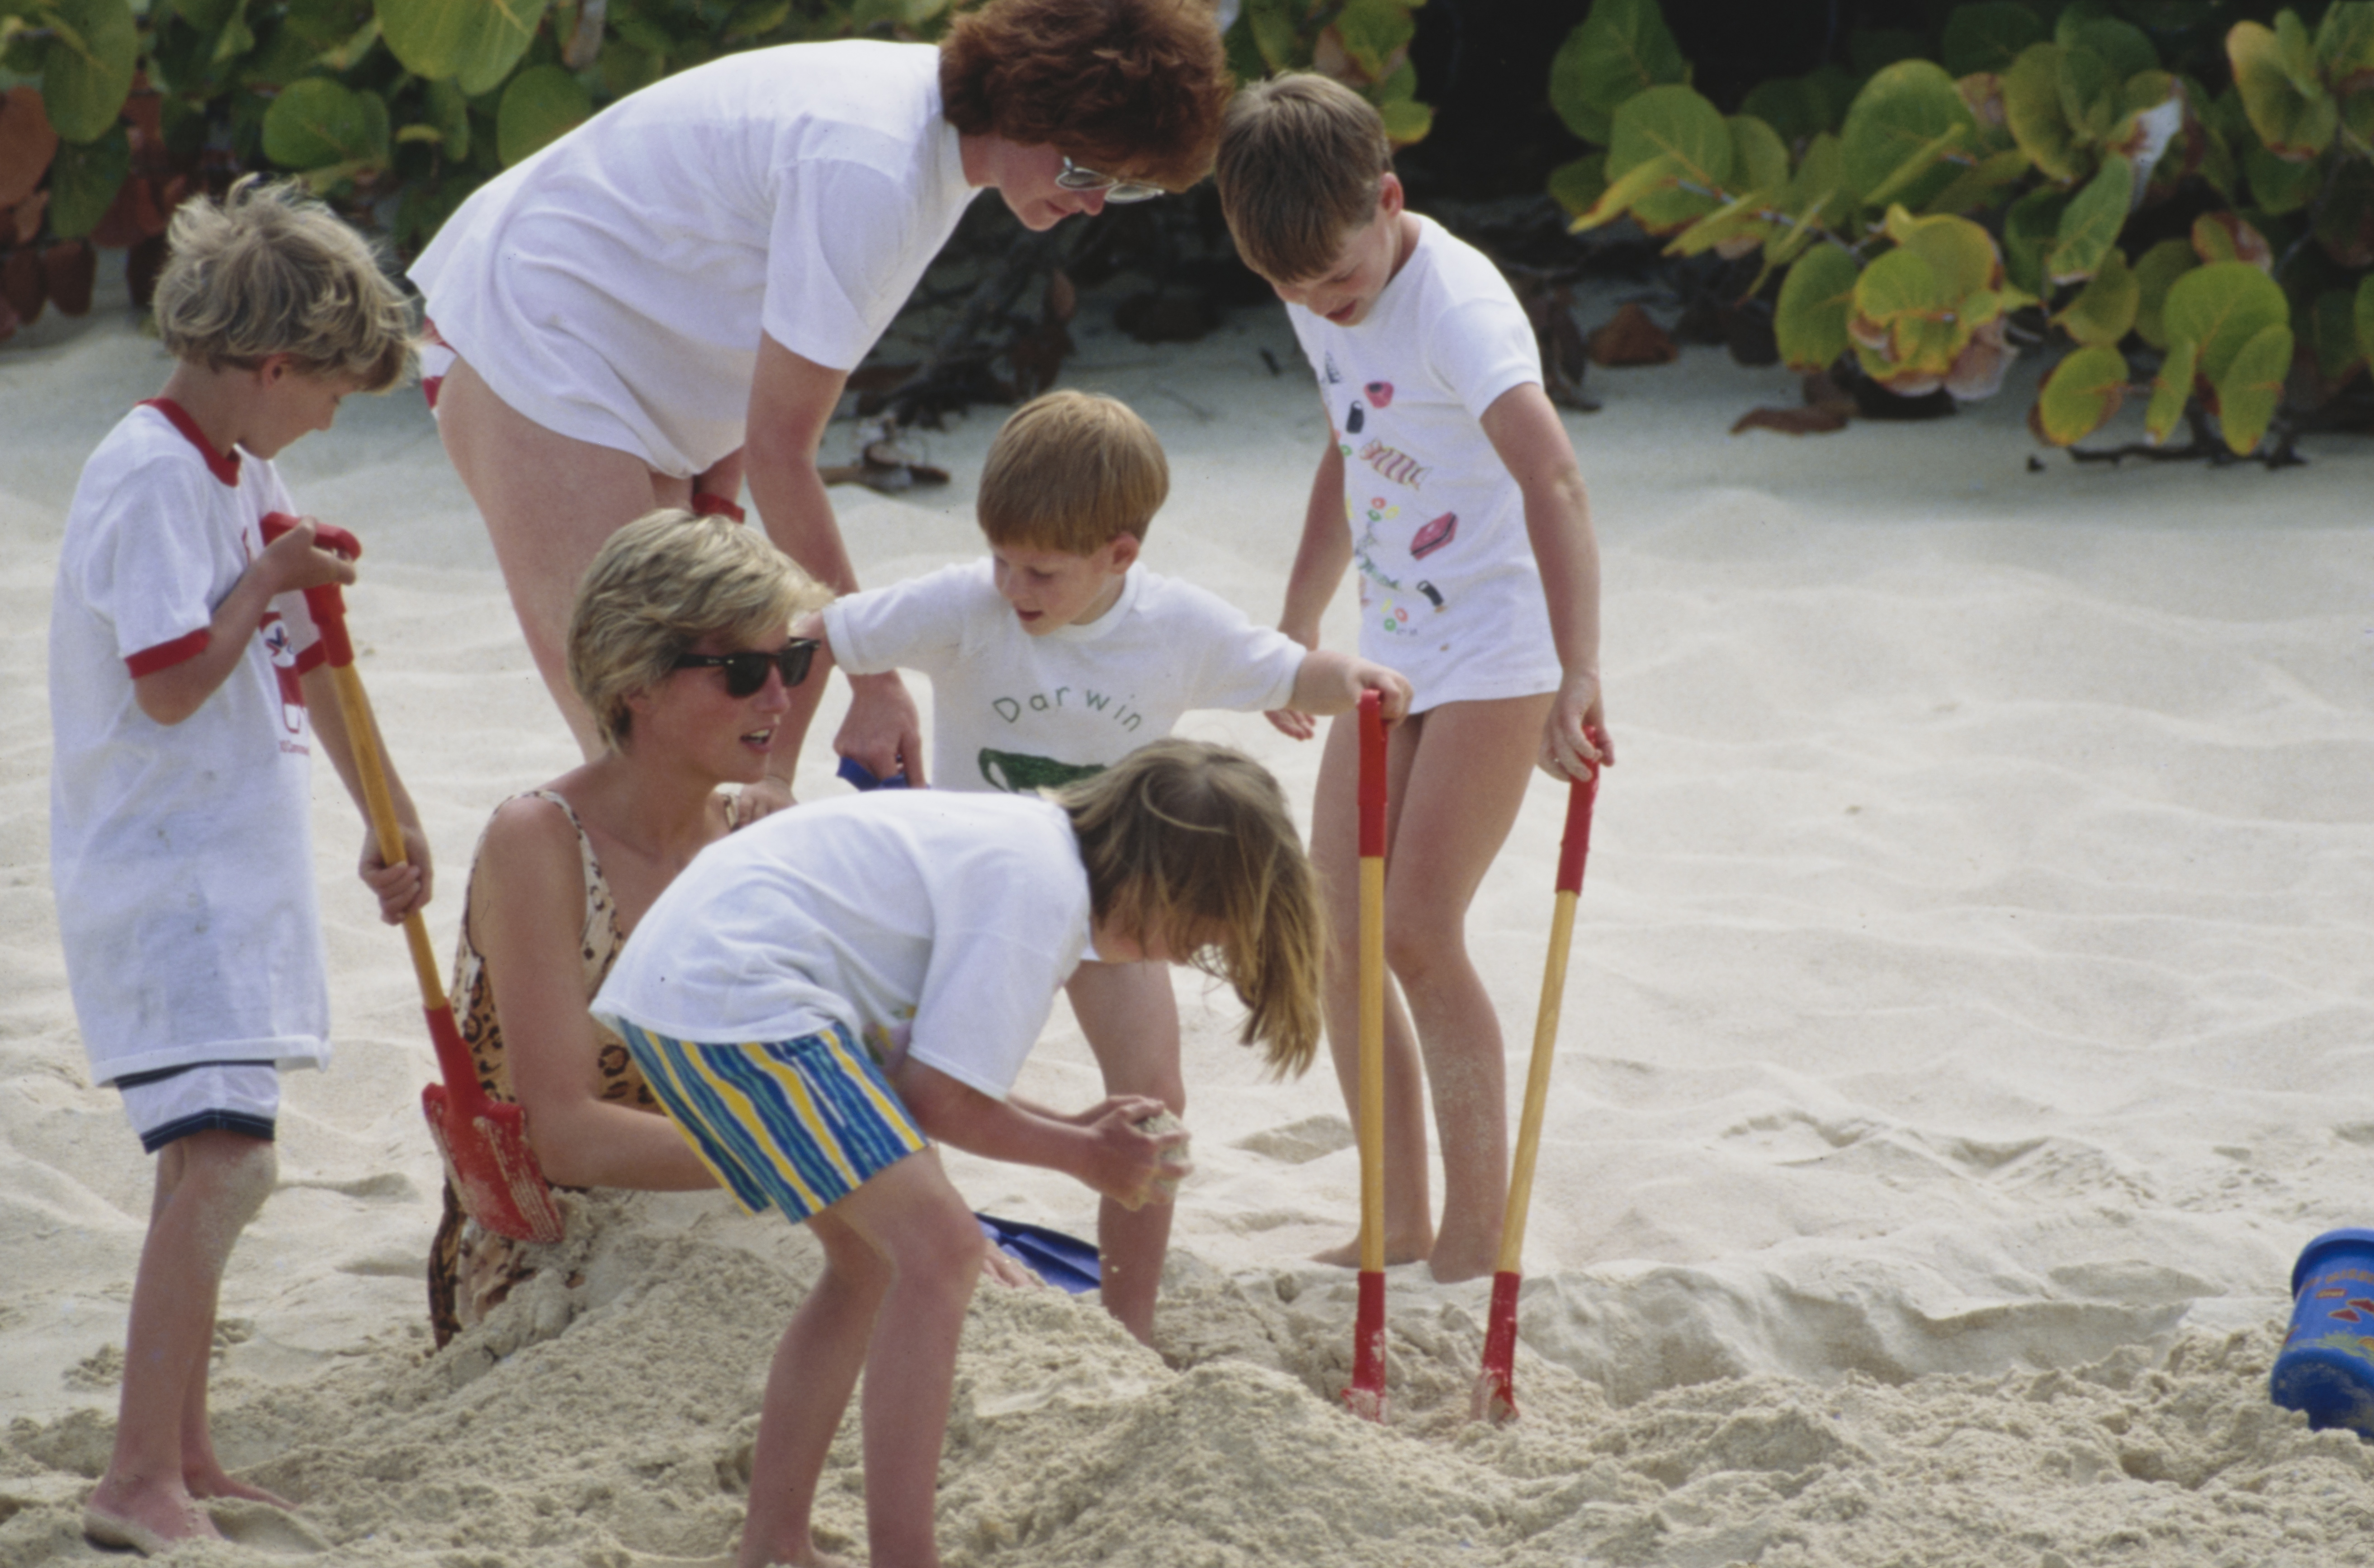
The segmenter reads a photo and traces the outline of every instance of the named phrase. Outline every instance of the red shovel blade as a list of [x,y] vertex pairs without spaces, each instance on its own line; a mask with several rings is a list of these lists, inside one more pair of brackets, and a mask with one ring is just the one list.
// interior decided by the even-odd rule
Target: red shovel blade
[[447,1083],[430,1083],[422,1089],[423,1110],[451,1180],[466,1213],[488,1230],[514,1240],[549,1244],[563,1239],[564,1221],[528,1141],[522,1107],[487,1099],[471,1071],[455,1068],[469,1061],[449,1007],[428,1014],[431,1034],[446,1067]]
[[1386,1415],[1385,1281],[1381,1271],[1364,1270],[1359,1273],[1356,1323],[1353,1374],[1344,1396],[1353,1413],[1381,1424]]
[[1522,1275],[1510,1270],[1495,1273],[1487,1328],[1482,1354],[1482,1370],[1475,1392],[1475,1418],[1501,1422],[1514,1419],[1518,1413],[1513,1389],[1513,1359],[1517,1338],[1517,1297]]

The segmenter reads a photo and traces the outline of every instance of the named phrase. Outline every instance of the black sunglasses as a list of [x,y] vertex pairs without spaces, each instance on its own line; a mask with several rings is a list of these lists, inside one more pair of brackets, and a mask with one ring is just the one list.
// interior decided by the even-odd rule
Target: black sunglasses
[[775,651],[748,650],[719,655],[688,654],[677,657],[671,668],[718,668],[723,671],[727,695],[736,698],[750,696],[763,688],[770,669],[779,671],[785,688],[800,686],[808,673],[817,643],[816,639],[795,638]]

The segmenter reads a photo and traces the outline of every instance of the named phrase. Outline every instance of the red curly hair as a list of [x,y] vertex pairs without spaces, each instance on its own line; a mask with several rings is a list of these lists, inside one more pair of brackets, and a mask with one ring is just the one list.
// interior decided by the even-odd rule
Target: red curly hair
[[1054,146],[1083,167],[1180,192],[1200,181],[1211,169],[1223,112],[1233,88],[1213,8],[1205,0],[993,0],[957,18],[942,43],[941,77],[946,117],[961,134],[995,135],[1024,146]]

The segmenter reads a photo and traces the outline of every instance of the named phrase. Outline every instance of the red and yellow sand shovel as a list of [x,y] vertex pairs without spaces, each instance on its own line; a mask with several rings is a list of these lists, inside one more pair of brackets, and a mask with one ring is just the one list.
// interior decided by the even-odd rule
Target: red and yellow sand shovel
[[1513,1393],[1513,1358],[1517,1336],[1517,1299],[1521,1280],[1522,1244],[1560,1013],[1575,911],[1587,857],[1598,773],[1595,768],[1588,778],[1572,781],[1556,882],[1556,907],[1517,1147],[1514,1158],[1482,1358],[1482,1371],[1474,1392],[1476,1419],[1510,1420],[1518,1414]]
[[1381,1423],[1386,1412],[1383,1135],[1384,1129],[1383,1058],[1384,989],[1383,905],[1385,865],[1386,753],[1380,694],[1371,689],[1359,698],[1358,1067],[1357,1087],[1362,1208],[1353,1375],[1344,1396],[1355,1413]]
[[[433,1046],[445,1082],[424,1087],[423,1108],[446,1168],[466,1212],[483,1227],[512,1239],[550,1244],[563,1238],[563,1220],[528,1142],[521,1106],[490,1101],[485,1094],[442,988],[424,920],[417,910],[403,922]],[[355,669],[341,590],[332,583],[305,591],[308,606],[320,634],[382,858],[389,865],[402,864],[406,856],[368,699]],[[346,531],[317,524],[317,543],[352,558],[360,555],[359,543]],[[298,519],[276,512],[262,521],[266,544],[296,525]]]

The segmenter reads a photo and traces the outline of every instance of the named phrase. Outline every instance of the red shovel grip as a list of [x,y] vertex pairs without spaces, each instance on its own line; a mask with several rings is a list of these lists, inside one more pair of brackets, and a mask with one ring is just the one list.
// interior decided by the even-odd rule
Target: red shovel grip
[[1385,854],[1386,760],[1384,733],[1381,708],[1381,693],[1368,689],[1359,696],[1359,855],[1364,858],[1381,858]]
[[[347,631],[341,588],[333,582],[303,591],[328,662],[334,666],[350,665],[353,661],[352,646]],[[358,558],[361,549],[358,540],[349,531],[316,522],[314,544],[351,559]],[[267,545],[297,526],[300,520],[285,512],[267,513],[259,522],[263,539]]]
[[1587,778],[1575,779],[1571,784],[1555,887],[1555,891],[1580,893],[1588,854],[1593,805],[1599,775],[1595,766]]

